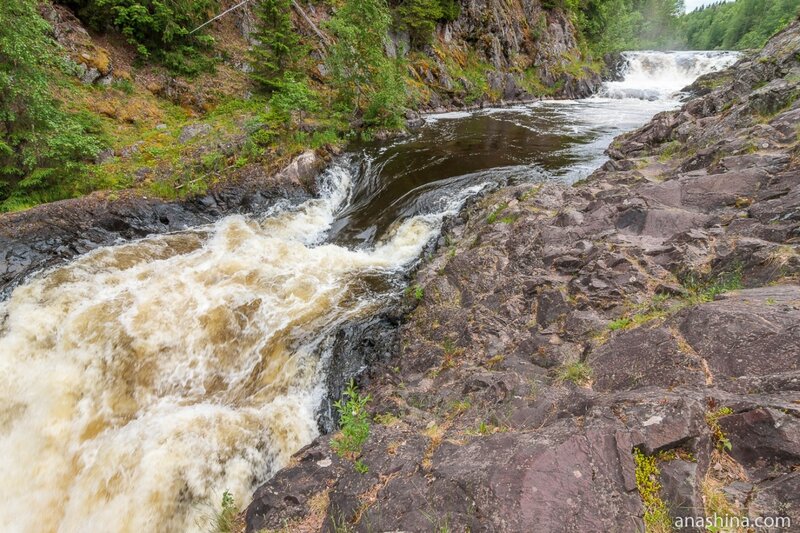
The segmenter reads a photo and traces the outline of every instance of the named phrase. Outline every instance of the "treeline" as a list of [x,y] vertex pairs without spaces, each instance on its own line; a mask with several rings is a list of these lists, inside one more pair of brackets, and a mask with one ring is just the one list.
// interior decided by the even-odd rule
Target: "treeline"
[[105,145],[98,134],[97,120],[87,113],[72,113],[65,111],[52,94],[51,73],[70,68],[55,52],[54,44],[48,36],[49,25],[39,16],[35,0],[1,0],[0,5],[0,211],[14,210],[31,204],[68,197],[76,193],[75,187],[86,175],[86,162],[95,156]]
[[698,9],[682,17],[681,23],[687,47],[693,49],[729,49],[740,50],[761,47],[776,32],[797,17],[800,0],[737,0],[729,3],[720,2]]
[[762,47],[770,37],[798,16],[800,0],[737,0],[733,2],[719,2],[685,13],[683,0],[566,0],[565,6],[572,10],[590,48],[598,53],[636,49],[693,49],[702,50],[725,49],[740,50]]
[[680,18],[684,10],[683,0],[567,0],[564,5],[573,14],[589,48],[597,55],[614,51],[638,49],[669,49],[680,48],[683,42]]

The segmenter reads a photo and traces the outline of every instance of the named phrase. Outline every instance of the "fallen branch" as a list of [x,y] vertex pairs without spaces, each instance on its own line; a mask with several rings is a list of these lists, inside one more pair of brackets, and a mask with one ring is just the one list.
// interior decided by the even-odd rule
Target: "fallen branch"
[[310,28],[319,38],[322,42],[326,48],[332,44],[328,37],[320,30],[308,16],[296,0],[292,0],[292,5],[297,12]]

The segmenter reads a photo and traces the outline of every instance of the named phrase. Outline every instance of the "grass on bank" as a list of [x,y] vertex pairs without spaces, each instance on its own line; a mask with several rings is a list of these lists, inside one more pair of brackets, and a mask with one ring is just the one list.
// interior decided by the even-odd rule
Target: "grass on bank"
[[681,282],[685,292],[676,298],[661,294],[654,296],[650,302],[609,323],[608,330],[612,332],[622,330],[632,329],[655,320],[666,318],[687,307],[712,301],[722,294],[743,288],[741,269],[737,268],[731,271],[723,272],[714,278],[706,279],[694,273],[688,273]]

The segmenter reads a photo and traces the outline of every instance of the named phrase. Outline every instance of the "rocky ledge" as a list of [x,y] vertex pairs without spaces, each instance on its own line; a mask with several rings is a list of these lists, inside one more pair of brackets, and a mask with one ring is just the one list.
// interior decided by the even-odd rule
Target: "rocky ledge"
[[670,520],[687,516],[790,517],[795,531],[800,524],[800,173],[798,142],[800,79],[800,26],[796,23],[774,38],[763,51],[724,73],[699,80],[694,89],[700,94],[676,111],[661,114],[643,128],[617,139],[609,150],[610,161],[583,183],[571,187],[548,183],[504,189],[471,207],[450,227],[438,251],[418,272],[419,304],[399,329],[398,354],[373,366],[361,383],[372,397],[373,424],[357,465],[331,451],[331,436],[321,436],[256,493],[246,513],[247,531],[620,531],[668,531]]

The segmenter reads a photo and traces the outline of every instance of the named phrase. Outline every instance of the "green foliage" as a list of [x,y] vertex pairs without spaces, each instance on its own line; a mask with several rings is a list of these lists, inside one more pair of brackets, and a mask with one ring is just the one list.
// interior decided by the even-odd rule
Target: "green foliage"
[[122,33],[143,58],[154,57],[164,62],[167,67],[181,74],[191,75],[213,68],[213,61],[200,52],[214,41],[209,36],[197,33],[190,36],[189,32],[210,18],[219,8],[218,0],[57,0],[58,2],[72,7],[80,19],[95,30],[102,31],[110,27]]
[[[251,53],[252,78],[267,91],[271,92],[282,88],[286,82],[286,73],[296,70],[302,52],[299,37],[294,28],[291,16],[291,0],[257,0],[255,11],[258,21],[257,30],[254,36],[257,42]],[[298,76],[289,76],[293,79]]]
[[47,36],[50,28],[38,13],[35,0],[4,0],[0,5],[0,211],[23,209],[37,203],[65,198],[77,193],[81,185],[80,181],[86,174],[85,162],[95,156],[104,146],[97,135],[98,124],[91,116],[84,114],[71,114],[64,111],[50,94],[49,79],[59,65],[54,52],[55,46]]
[[333,404],[339,416],[339,424],[342,432],[331,441],[331,448],[340,456],[355,460],[361,452],[362,446],[369,436],[370,428],[369,415],[365,407],[371,400],[370,395],[364,396],[360,395],[356,388],[353,379],[343,393],[342,399]]
[[644,519],[646,533],[664,533],[672,531],[672,522],[666,504],[660,497],[661,486],[659,479],[660,472],[657,463],[656,457],[644,455],[637,447],[633,451],[635,466],[635,473],[637,488],[645,510]]
[[706,422],[712,432],[714,440],[719,451],[729,451],[732,449],[732,445],[730,441],[723,432],[719,423],[720,418],[733,414],[733,410],[728,407],[724,406],[714,410],[708,411],[705,416]]
[[627,317],[622,317],[611,322],[608,327],[611,331],[615,331],[623,329],[627,329],[632,323],[631,319]]
[[404,0],[397,9],[402,26],[408,29],[413,43],[417,46],[427,45],[431,42],[437,22],[442,21],[453,21],[457,19],[461,11],[459,0]]
[[508,204],[504,202],[492,211],[487,217],[487,224],[493,224],[498,220],[498,216],[508,207]]
[[426,44],[430,42],[436,25],[436,21],[443,17],[443,10],[439,0],[406,0],[399,6],[398,11],[401,20],[404,25],[409,31],[413,42],[418,45],[422,44]]
[[722,272],[715,277],[709,279],[705,279],[693,273],[689,273],[684,277],[683,282],[684,287],[688,290],[688,302],[694,304],[712,301],[718,296],[727,292],[743,288],[742,277],[741,270],[737,268],[732,271]]
[[576,362],[563,365],[559,370],[557,376],[557,380],[562,382],[566,381],[570,381],[577,385],[582,385],[588,382],[591,378],[592,374],[592,370],[586,363],[580,362]]
[[300,111],[313,112],[318,111],[320,107],[318,96],[309,86],[306,79],[299,78],[299,74],[290,73],[285,74],[279,83],[273,86],[276,90],[273,92],[269,102],[270,109],[279,120],[283,122],[288,121],[292,112]]
[[221,504],[221,509],[214,517],[212,527],[212,531],[215,533],[230,533],[234,531],[235,521],[239,511],[238,507],[235,503],[233,496],[226,490],[223,494]]
[[368,473],[369,469],[367,465],[360,459],[359,459],[354,462],[354,469],[359,473],[363,475],[364,474]]
[[327,23],[326,27],[334,34],[336,41],[330,49],[327,61],[331,73],[332,85],[336,92],[336,102],[339,111],[344,114],[362,118],[366,127],[400,128],[403,123],[403,113],[407,100],[402,62],[385,57],[384,46],[392,18],[385,0],[348,0]]
[[452,79],[463,80],[465,93],[464,97],[465,103],[472,103],[486,95],[497,98],[500,95],[491,95],[488,80],[487,73],[493,70],[493,66],[484,61],[476,54],[474,50],[468,50],[463,62],[459,63],[454,57],[445,54],[444,63],[448,73]]
[[406,288],[405,294],[413,296],[415,300],[420,301],[424,298],[424,288],[418,284],[414,284]]
[[731,49],[738,50],[762,47],[771,36],[797,17],[800,0],[737,0],[733,2],[720,2],[696,9],[682,18],[683,29],[688,47],[694,49]]
[[580,31],[587,41],[593,53],[598,56],[608,52],[635,49],[666,49],[680,47],[682,43],[679,17],[684,8],[683,0],[561,0],[560,5],[567,9],[572,13]]
[[441,20],[448,21],[454,21],[460,16],[461,12],[461,5],[459,0],[439,0],[440,5],[442,13]]

